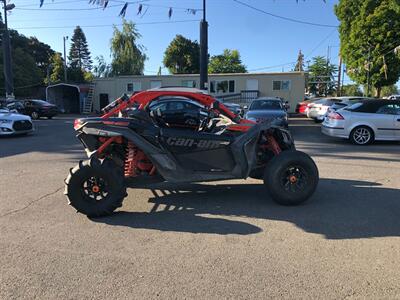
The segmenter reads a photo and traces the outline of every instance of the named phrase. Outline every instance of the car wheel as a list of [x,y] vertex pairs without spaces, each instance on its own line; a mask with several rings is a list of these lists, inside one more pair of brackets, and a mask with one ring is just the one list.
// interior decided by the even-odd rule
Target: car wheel
[[31,114],[31,118],[35,120],[39,119],[39,114],[36,112],[32,112]]
[[319,178],[319,173],[316,165],[309,155],[299,151],[293,150],[287,150],[274,157],[267,165],[264,172],[264,184],[267,188],[268,192],[274,201],[282,205],[298,205],[304,202],[312,196],[318,184]]
[[366,145],[371,144],[374,140],[374,134],[372,129],[366,126],[360,126],[353,129],[350,134],[350,139],[353,144],[358,145]]

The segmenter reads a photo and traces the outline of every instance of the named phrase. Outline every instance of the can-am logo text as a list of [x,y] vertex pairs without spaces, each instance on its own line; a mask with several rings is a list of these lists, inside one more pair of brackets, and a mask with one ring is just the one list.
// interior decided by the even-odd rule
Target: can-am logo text
[[226,145],[230,143],[228,142],[223,141],[207,140],[196,140],[192,139],[180,138],[169,137],[166,141],[168,145],[174,146],[189,147],[196,146],[200,148],[217,148],[223,145]]

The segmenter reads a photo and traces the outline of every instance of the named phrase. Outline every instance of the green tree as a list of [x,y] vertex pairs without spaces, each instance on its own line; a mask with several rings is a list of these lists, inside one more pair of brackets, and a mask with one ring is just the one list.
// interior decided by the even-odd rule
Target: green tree
[[112,75],[142,75],[144,70],[144,63],[147,58],[144,52],[144,47],[136,42],[141,36],[136,28],[134,23],[123,20],[122,32],[115,25],[113,36],[111,40],[111,52],[113,60],[112,61]]
[[165,51],[163,60],[164,66],[168,68],[169,72],[173,74],[194,74],[199,73],[200,47],[197,41],[193,41],[184,37],[181,35],[177,35],[171,42]]
[[71,39],[71,45],[68,58],[69,62],[69,66],[74,69],[80,69],[90,71],[92,67],[92,63],[91,56],[85,34],[79,25],[74,30],[73,35]]
[[233,50],[225,49],[221,55],[216,55],[211,57],[209,64],[208,71],[210,73],[247,73],[246,66],[242,64],[239,51],[237,50]]
[[294,71],[304,71],[304,55],[301,51],[300,49],[299,51],[297,61],[295,66]]
[[52,48],[48,45],[39,41],[36,37],[30,37],[28,40],[27,50],[34,59],[36,64],[42,72],[44,78],[46,76],[48,67],[49,67],[49,62],[51,58],[55,53],[55,51],[51,49]]
[[359,85],[357,84],[349,84],[341,87],[342,92],[341,93],[342,96],[363,96],[363,92],[361,90]]
[[340,35],[341,47],[340,52],[347,67],[347,72],[350,78],[359,84],[368,85],[368,81],[375,88],[379,97],[382,87],[394,84],[399,79],[400,73],[400,57],[392,51],[399,44],[400,36],[400,5],[399,0],[341,0],[335,7],[335,12],[340,22],[340,26],[339,31]]
[[53,54],[53,55],[50,59],[50,70],[51,70],[49,78],[45,80],[47,84],[52,84],[57,83],[63,81],[64,77],[64,61],[60,53],[57,52]]
[[313,63],[309,66],[308,73],[309,73],[308,80],[308,88],[309,92],[318,96],[324,96],[333,94],[335,90],[336,84],[334,77],[337,71],[337,66],[328,62],[325,57],[317,56],[312,59]]
[[[394,94],[398,94],[398,90],[397,86],[393,84],[394,85],[385,86],[381,88],[380,96],[378,97],[386,97]],[[372,93],[376,96],[378,96],[378,92],[374,87]]]
[[103,77],[110,77],[111,73],[112,73],[111,66],[111,65],[107,63],[102,55],[98,56],[95,59],[97,62],[93,69],[94,74],[93,75],[98,78]]

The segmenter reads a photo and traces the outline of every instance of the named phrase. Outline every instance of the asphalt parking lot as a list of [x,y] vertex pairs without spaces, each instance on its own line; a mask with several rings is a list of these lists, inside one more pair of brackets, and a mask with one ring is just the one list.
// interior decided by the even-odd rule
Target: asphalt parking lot
[[31,136],[0,139],[0,299],[88,299],[199,298],[203,299],[238,298],[321,298],[400,298],[400,178],[400,143],[381,143],[364,147],[353,146],[346,141],[322,136],[318,125],[302,119],[291,120],[291,127],[299,149],[311,154],[319,168],[321,180],[316,193],[310,201],[300,207],[280,207],[268,198],[260,181],[253,180],[183,185],[159,185],[150,190],[131,189],[123,207],[113,216],[91,220],[73,211],[63,195],[63,181],[71,167],[84,158],[84,152],[74,135],[71,117],[34,121],[38,131]]

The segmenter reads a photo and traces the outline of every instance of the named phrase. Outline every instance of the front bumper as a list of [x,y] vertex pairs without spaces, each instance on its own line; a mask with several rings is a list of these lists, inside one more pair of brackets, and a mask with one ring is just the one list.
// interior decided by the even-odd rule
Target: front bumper
[[4,123],[0,124],[0,135],[2,136],[13,135],[17,135],[30,133],[34,131],[34,127],[32,122],[28,121],[24,121],[30,123],[30,127],[28,126],[23,127],[19,126],[16,126],[16,121],[15,121],[11,123]]

